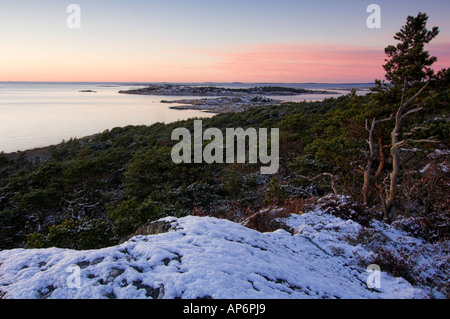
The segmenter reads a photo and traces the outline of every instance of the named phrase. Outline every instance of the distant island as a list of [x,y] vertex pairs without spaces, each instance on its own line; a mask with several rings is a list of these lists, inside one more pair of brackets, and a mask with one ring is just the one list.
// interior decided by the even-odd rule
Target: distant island
[[249,88],[227,88],[212,86],[194,86],[175,84],[153,84],[144,88],[118,91],[122,94],[152,95],[181,96],[214,97],[216,98],[169,100],[162,100],[161,103],[170,103],[183,104],[171,107],[174,109],[190,109],[208,111],[206,112],[221,113],[231,111],[241,111],[249,108],[280,104],[283,101],[269,98],[265,96],[288,96],[306,94],[332,94],[336,93],[332,91],[314,90],[274,86],[265,86]]
[[161,103],[165,103],[178,104],[170,107],[171,109],[186,110],[186,109],[193,110],[198,110],[213,113],[238,112],[255,107],[262,107],[276,105],[280,105],[284,101],[272,99],[259,95],[249,95],[242,96],[226,96],[214,98],[205,98],[201,99],[195,98],[191,99],[169,100],[161,100]]
[[183,96],[232,96],[249,94],[270,95],[288,95],[311,94],[328,94],[334,92],[319,90],[311,90],[299,88],[294,88],[274,86],[265,86],[249,88],[227,88],[212,86],[194,86],[175,84],[153,84],[144,88],[128,90],[122,90],[118,93],[125,94],[154,95]]

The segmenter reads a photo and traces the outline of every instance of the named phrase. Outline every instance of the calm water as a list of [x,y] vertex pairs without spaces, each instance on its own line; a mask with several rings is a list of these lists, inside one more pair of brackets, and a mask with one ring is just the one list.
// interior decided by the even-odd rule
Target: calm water
[[[192,110],[176,110],[170,109],[168,104],[159,103],[164,99],[178,99],[184,97],[149,96],[118,94],[119,90],[140,87],[127,84],[99,83],[19,83],[0,82],[0,152],[11,152],[56,144],[75,136],[79,138],[101,132],[108,129],[130,125],[148,125],[158,122],[166,123],[196,117],[209,117],[213,114]],[[318,100],[335,95],[300,95],[302,96],[276,97],[281,99],[293,101]],[[296,86],[317,89],[335,88],[348,89],[344,86],[340,86],[317,84],[305,84]],[[228,87],[247,87],[256,85],[242,84],[229,84]],[[93,90],[98,93],[83,93],[79,90]],[[339,90],[339,94],[345,94],[349,91]]]
[[[204,112],[185,110],[176,110],[170,109],[168,104],[161,104],[161,100],[168,97],[131,95],[117,93],[120,89],[136,88],[136,86],[105,84],[92,84],[6,83],[0,83],[0,151],[10,152],[55,144],[73,137],[82,137],[101,132],[107,129],[129,125],[148,125],[157,122],[170,122],[195,117],[209,117],[213,115]],[[83,93],[79,90],[94,90],[98,93]]]

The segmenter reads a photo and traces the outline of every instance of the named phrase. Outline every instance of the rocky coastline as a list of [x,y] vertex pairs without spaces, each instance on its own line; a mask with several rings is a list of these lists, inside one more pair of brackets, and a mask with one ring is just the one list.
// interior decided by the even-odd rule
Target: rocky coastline
[[167,96],[200,97],[202,98],[186,98],[175,100],[162,100],[161,103],[178,104],[169,108],[183,110],[199,110],[212,113],[220,113],[233,111],[237,112],[256,107],[260,107],[280,104],[284,101],[270,98],[266,96],[288,96],[306,94],[329,94],[334,92],[291,88],[287,87],[268,86],[248,88],[227,88],[212,86],[194,86],[174,84],[153,84],[143,88],[119,91],[120,94],[155,95]]
[[170,107],[171,109],[186,110],[200,110],[206,112],[213,113],[236,112],[240,112],[252,107],[260,107],[274,105],[279,105],[283,101],[268,98],[263,96],[255,95],[250,95],[246,96],[241,96],[227,97],[229,96],[214,98],[192,99],[168,100],[162,100],[161,103],[178,104]]

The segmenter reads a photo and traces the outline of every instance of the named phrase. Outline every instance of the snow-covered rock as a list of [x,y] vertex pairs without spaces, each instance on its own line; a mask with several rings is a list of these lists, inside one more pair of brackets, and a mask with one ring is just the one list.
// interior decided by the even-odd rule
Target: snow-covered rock
[[362,247],[345,240],[344,236],[355,234],[361,226],[355,222],[343,220],[325,213],[316,211],[301,215],[292,215],[285,221],[295,230],[294,235],[282,229],[271,233],[262,233],[230,221],[207,217],[167,218],[163,220],[172,224],[171,230],[165,233],[145,236],[137,236],[120,245],[99,250],[79,251],[52,248],[39,250],[12,250],[0,252],[0,294],[5,298],[82,298],[86,299],[111,298],[129,299],[144,298],[196,298],[237,299],[338,298],[352,299],[359,298],[427,298],[430,294],[425,290],[414,287],[403,278],[395,278],[381,271],[380,288],[370,289],[367,284],[368,276],[372,274],[354,260],[356,250],[359,255],[370,254]]

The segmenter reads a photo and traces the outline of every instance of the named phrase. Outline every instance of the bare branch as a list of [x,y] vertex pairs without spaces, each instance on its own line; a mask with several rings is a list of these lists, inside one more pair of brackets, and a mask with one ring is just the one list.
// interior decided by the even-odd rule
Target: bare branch
[[410,139],[405,140],[409,143],[439,143],[442,141],[436,140],[431,139],[434,137],[429,137],[431,138],[425,139],[416,140]]
[[299,191],[304,193],[310,197],[311,197],[315,196],[311,193],[301,188],[296,187],[289,185],[281,185],[281,187],[287,188],[291,189],[295,191]]
[[406,93],[407,80],[405,78],[403,87],[402,91],[401,104],[402,106],[403,104]]
[[[365,123],[365,127],[366,131],[370,132],[370,129],[368,127],[368,120],[366,117]],[[373,128],[373,123],[372,126]],[[375,122],[375,119],[374,120]]]
[[421,130],[429,130],[429,128],[425,127],[420,127],[418,126],[414,127],[414,128],[410,130],[410,132],[402,134],[405,136],[409,136],[413,135],[416,131]]
[[391,150],[395,150],[402,146],[402,145],[406,144],[407,141],[406,140],[402,140],[402,141],[396,143],[391,146]]
[[375,118],[373,118],[372,125],[370,129],[369,130],[368,123],[368,119],[366,119],[366,123],[365,128],[369,133],[374,131],[375,126],[376,124],[392,120],[394,116],[394,114],[391,114],[389,118],[385,118],[385,119],[378,120]]
[[338,179],[338,177],[330,173],[322,173],[312,178],[307,177],[302,175],[298,176],[304,178],[311,182],[324,176],[330,177],[331,179],[331,187],[335,195],[338,196],[338,192],[335,186],[335,184]]
[[422,107],[418,107],[410,110],[406,112],[406,113],[402,115],[402,119],[403,119],[410,114],[420,111],[424,109],[423,105]]
[[362,191],[363,199],[365,204],[368,204],[368,199],[369,189],[371,182],[371,173],[373,162],[376,156],[375,152],[375,148],[374,137],[373,137],[376,124],[384,122],[391,120],[394,116],[394,114],[390,114],[392,115],[388,118],[377,120],[375,117],[372,122],[370,130],[368,126],[368,121],[366,118],[366,129],[370,136],[366,140],[369,146],[369,153],[366,152],[367,163],[365,168],[363,170],[364,177],[364,181]]
[[333,179],[337,179],[336,176],[330,173],[324,172],[326,173],[322,173],[310,179],[310,181],[313,181],[323,176],[327,176],[332,178]]
[[407,108],[410,104],[416,100],[419,95],[427,88],[430,82],[429,80],[418,92],[405,103],[401,105],[399,111],[401,110],[402,111]]
[[377,120],[376,123],[380,123],[392,120],[394,118],[394,114],[391,114],[389,118],[386,118],[381,120]]

